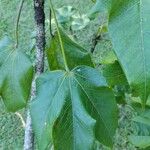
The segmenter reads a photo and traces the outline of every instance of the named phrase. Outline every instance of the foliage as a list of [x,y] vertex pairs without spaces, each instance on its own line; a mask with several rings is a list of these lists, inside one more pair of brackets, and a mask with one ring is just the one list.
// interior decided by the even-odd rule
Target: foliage
[[[150,86],[149,73],[149,63],[148,59],[150,54],[149,51],[149,41],[148,43],[149,36],[148,32],[149,28],[149,14],[148,16],[149,11],[148,6],[149,8],[149,1],[146,1],[142,2],[139,0],[132,1],[128,0],[122,1],[111,0],[105,1],[98,0],[96,4],[96,6],[99,6],[98,9],[100,12],[102,7],[103,8],[108,12],[109,24],[109,31],[112,41],[114,45],[114,50],[120,63],[121,63],[122,67],[130,85],[133,90],[134,95],[139,96],[140,96],[142,102],[143,108],[145,105],[150,91],[149,84]],[[135,58],[137,59],[132,59]]]
[[[90,55],[87,50],[86,50],[75,42],[70,38],[62,31],[59,33],[61,33],[62,41],[63,43],[66,56],[66,60],[68,63],[68,65],[69,69],[73,69],[75,67],[79,65],[84,65],[93,66]],[[52,70],[61,69],[65,69],[64,63],[61,51],[61,47],[60,46],[58,34],[56,33],[52,38],[49,45],[51,45],[47,47],[47,55],[49,64],[49,68]]]
[[[123,104],[126,104],[126,96],[130,93],[134,96],[138,97],[140,101],[130,102],[132,108],[136,108],[138,115],[133,120],[137,125],[139,130],[139,134],[129,136],[130,142],[140,148],[146,148],[150,146],[149,135],[149,126],[149,112],[148,99],[150,91],[150,75],[149,56],[150,56],[148,39],[149,39],[149,4],[148,0],[143,1],[137,0],[132,1],[128,0],[121,1],[113,0],[96,0],[94,6],[89,13],[80,15],[76,11],[72,6],[66,6],[56,10],[56,15],[50,0],[50,4],[54,19],[53,21],[56,26],[56,31],[47,48],[46,53],[50,71],[43,74],[37,79],[37,97],[31,104],[30,108],[32,116],[33,127],[38,143],[39,149],[46,149],[54,144],[55,149],[93,149],[96,140],[106,146],[113,147],[113,139],[117,126],[118,121],[116,98],[118,103],[123,99]],[[9,110],[14,111],[26,106],[30,91],[33,73],[32,65],[26,54],[20,50],[20,48],[14,49],[9,42],[2,40],[0,44],[0,92],[6,106]],[[101,66],[99,72],[95,67],[90,55],[92,55],[66,34],[63,30],[64,24],[69,23],[69,29],[74,32],[85,28],[98,14],[104,12],[108,18],[107,23],[100,25],[97,34],[101,35],[109,32],[110,39],[113,45],[113,52],[108,53],[107,56],[100,60]]]
[[[50,141],[52,142],[52,138],[54,138],[54,148],[56,145],[56,149],[60,149],[60,146],[66,149],[91,149],[94,142],[94,135],[96,133],[96,138],[106,145],[112,145],[113,137],[117,124],[117,108],[112,91],[108,88],[105,80],[102,75],[100,75],[98,71],[89,67],[82,66],[76,68],[69,72],[59,71],[54,71],[41,76],[37,83],[38,88],[38,92],[37,99],[32,103],[31,108],[31,112],[33,120],[33,124],[39,143],[39,148],[42,149],[46,148]],[[96,126],[95,133],[94,132],[95,124]],[[41,105],[41,103],[44,99],[44,101]]]
[[1,40],[0,45],[0,73],[1,71],[0,78],[0,94],[8,110],[13,111],[15,111],[26,106],[27,100],[29,99],[31,83],[32,82],[33,70],[32,65],[30,61],[26,55],[18,49],[13,48],[12,45],[10,46],[9,42],[6,37],[5,39]]

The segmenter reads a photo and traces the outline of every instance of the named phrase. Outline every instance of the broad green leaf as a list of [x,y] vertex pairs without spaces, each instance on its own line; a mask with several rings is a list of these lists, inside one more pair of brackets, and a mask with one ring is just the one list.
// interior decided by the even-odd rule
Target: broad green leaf
[[109,86],[112,87],[114,92],[117,103],[125,104],[126,102],[125,98],[125,94],[129,88],[127,80],[125,75],[118,61],[117,60],[116,56],[112,50],[109,50],[105,52],[102,55],[102,57],[100,61],[102,65],[102,68],[101,66],[100,70],[105,78],[106,78],[106,80]]
[[39,148],[39,149],[43,150],[44,149],[49,145],[50,141],[52,142],[52,129],[55,122],[60,113],[62,108],[64,104],[65,99],[67,99],[67,94],[68,87],[66,87],[67,82],[66,77],[66,73],[62,71],[54,71],[56,72],[47,73],[43,74],[37,81],[37,94],[36,99],[31,105],[31,114],[33,126],[34,131],[38,142]]
[[30,91],[33,73],[33,68],[31,63],[27,56],[22,52],[18,49],[13,49],[6,41],[5,44],[2,46],[3,39],[0,43],[0,95],[2,98],[6,106],[9,111],[15,111],[21,108],[25,107],[30,94]]
[[113,5],[114,6],[119,5],[121,2],[121,0],[117,1],[119,0],[94,0],[96,1],[94,5],[91,10],[90,10],[88,14],[89,18],[94,19],[96,18],[94,17],[96,17],[98,13],[102,13],[103,16],[108,17],[110,11]]
[[[64,47],[67,61],[68,65],[69,68],[72,69],[77,66],[80,65],[84,65],[93,66],[93,64],[90,55],[87,51],[72,40],[64,33],[61,31],[62,40]],[[47,55],[50,69],[53,70],[60,69],[64,69],[64,63],[61,51],[59,42],[57,32],[50,42],[50,47],[47,48]]]
[[94,3],[97,1],[95,0],[90,0]]
[[119,63],[118,62],[118,61],[113,62],[115,63],[109,64],[103,65],[103,66],[102,70],[103,74],[107,81],[110,86],[113,87],[116,85],[128,85],[127,80],[121,67]]
[[103,4],[101,0],[96,0],[96,1],[94,5],[90,11],[89,10],[88,16],[92,19],[93,19],[97,16],[95,15],[101,12],[104,12],[105,9],[104,8],[102,4]]
[[128,93],[129,95],[130,90],[128,85],[116,85],[116,87],[115,85],[113,89],[115,97],[118,104],[126,104],[127,103],[127,99],[126,94]]
[[150,118],[143,117],[139,116],[137,116],[133,118],[133,121],[142,123],[150,126]]
[[103,34],[108,32],[108,25],[109,24],[105,23],[104,24],[100,26],[99,33]]
[[102,58],[100,59],[100,63],[105,65],[110,64],[116,63],[114,62],[117,61],[117,58],[113,51],[114,50],[108,50],[106,51],[102,54]]
[[150,110],[148,109],[143,112],[140,112],[139,116],[134,117],[133,120],[133,121],[144,124],[150,126]]
[[129,136],[129,138],[130,142],[136,146],[136,147],[143,148],[148,148],[150,145],[150,139],[149,141],[150,137],[150,110],[148,109],[147,109],[144,111],[139,112],[139,115],[134,117],[132,120],[134,121],[136,131],[137,135],[133,135]]
[[104,64],[102,68],[101,66],[101,70],[103,74],[103,75],[106,79],[107,82],[110,87],[112,87],[117,101],[117,103],[121,103],[125,104],[126,103],[125,96],[125,92],[126,94],[129,90],[129,86],[125,75],[118,61],[112,59],[112,62],[110,61],[112,63],[108,64]]
[[149,32],[150,28],[150,11],[149,7],[150,5],[150,1],[148,0],[100,0],[102,4],[103,8],[107,8],[109,15],[109,31],[114,47],[115,52],[129,82],[133,91],[134,95],[139,96],[141,98],[143,106],[145,105],[147,99],[149,94],[150,94],[150,64],[149,60],[150,54],[150,46],[149,42],[150,36]]
[[101,142],[109,146],[112,146],[114,133],[117,127],[117,106],[114,98],[113,93],[108,87],[104,78],[97,70],[90,67],[83,66],[79,66],[69,72],[61,71],[52,71],[48,73],[43,74],[37,81],[37,98],[31,104],[31,112],[33,124],[33,128],[38,141],[39,149],[42,150],[48,147],[48,145],[53,143],[56,150],[64,149],[67,150],[77,150],[75,149],[81,150],[85,149],[88,150],[92,150],[95,137]]
[[150,136],[129,136],[129,139],[132,144],[139,148],[145,148],[150,146]]
[[149,150],[150,148],[150,146],[145,147],[147,148],[141,149],[144,150]]
[[[132,97],[132,102],[131,100],[130,105],[132,105],[132,106],[135,110],[136,111],[140,114],[143,113],[143,108],[141,106],[141,99],[138,97]],[[146,103],[145,110],[146,111],[150,109],[150,94],[149,96]]]
[[11,42],[9,38],[6,36],[0,40],[0,49],[6,48]]
[[[143,112],[143,108],[141,106],[141,99],[138,97],[132,97],[132,99],[133,100],[129,101],[129,103],[132,107],[138,114],[142,114]],[[149,110],[150,108],[150,107],[149,103],[146,103],[146,105],[144,111],[144,112]],[[146,101],[148,102],[150,100]]]

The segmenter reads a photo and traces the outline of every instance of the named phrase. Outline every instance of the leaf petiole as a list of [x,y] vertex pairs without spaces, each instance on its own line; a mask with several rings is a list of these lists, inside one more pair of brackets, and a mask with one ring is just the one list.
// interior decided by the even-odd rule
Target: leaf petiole
[[19,39],[18,35],[19,29],[19,22],[21,13],[23,6],[25,0],[22,0],[20,3],[18,14],[17,16],[16,27],[15,31],[16,43],[15,47],[17,48],[18,47]]
[[65,67],[66,71],[70,71],[69,70],[67,63],[65,52],[62,39],[60,32],[58,23],[55,12],[53,5],[51,1],[52,0],[47,1],[49,2],[50,11],[51,10],[54,17],[55,22],[56,26],[56,29],[57,31],[60,44],[61,50],[63,57]]

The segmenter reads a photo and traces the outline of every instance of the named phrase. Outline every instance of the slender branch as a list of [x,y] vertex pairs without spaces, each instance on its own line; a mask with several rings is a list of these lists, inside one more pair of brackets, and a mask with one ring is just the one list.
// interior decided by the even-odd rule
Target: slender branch
[[91,50],[91,53],[95,53],[94,52],[99,40],[101,40],[101,35],[94,35],[93,39],[92,40],[92,44],[90,52]]
[[90,52],[91,50],[91,53],[94,53],[96,47],[99,41],[102,40],[102,35],[101,30],[102,32],[102,27],[101,25],[98,29],[98,32],[97,30],[96,35],[95,33],[92,40],[92,44]]
[[[44,4],[45,0],[33,0],[34,2],[35,21],[36,25],[36,60],[35,71],[35,75],[34,79],[32,83],[31,96],[31,100],[36,97],[36,86],[35,81],[38,76],[44,71],[44,58],[45,40],[45,21]],[[32,124],[31,119],[30,112],[28,109],[27,116],[25,132],[24,146],[24,150],[34,150],[34,136],[32,130]]]
[[50,11],[51,10],[54,17],[55,22],[56,24],[56,28],[58,35],[59,40],[62,53],[64,61],[64,63],[66,71],[70,71],[69,70],[67,63],[67,60],[65,54],[65,52],[62,39],[61,36],[58,23],[54,9],[53,5],[51,1],[52,0],[47,1],[49,2]]
[[23,6],[25,0],[22,0],[20,3],[18,14],[16,24],[15,35],[16,39],[16,43],[15,47],[17,48],[19,43],[19,38],[18,34],[19,30],[19,22],[22,10]]
[[25,122],[21,114],[17,112],[15,114],[18,116],[22,123],[22,125],[25,129]]
[[49,28],[51,37],[55,37],[54,36],[52,32],[52,21],[51,23],[52,17],[52,13],[50,9],[49,14]]

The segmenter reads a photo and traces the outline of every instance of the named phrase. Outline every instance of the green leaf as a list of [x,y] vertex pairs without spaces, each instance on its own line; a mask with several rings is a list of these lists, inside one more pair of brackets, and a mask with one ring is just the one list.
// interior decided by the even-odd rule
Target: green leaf
[[139,122],[150,126],[150,118],[143,117],[139,116],[137,116],[133,118],[133,121]]
[[94,3],[97,1],[95,0],[90,0]]
[[88,17],[89,15],[90,19],[93,19],[97,16],[95,15],[101,12],[103,12],[106,10],[104,8],[106,7],[103,7],[103,4],[101,0],[96,0],[95,4],[94,5],[90,11],[89,10]]
[[148,109],[143,112],[140,112],[140,115],[133,118],[133,121],[144,124],[150,126],[150,110]]
[[111,58],[109,64],[104,64],[102,68],[101,66],[101,72],[102,72],[104,77],[105,77],[107,82],[110,87],[112,87],[117,101],[117,103],[121,103],[124,104],[126,103],[125,96],[125,92],[126,94],[129,90],[129,86],[125,75],[118,61],[112,59],[111,61]]
[[145,148],[150,146],[150,136],[129,136],[129,139],[131,143],[137,147],[141,148]]
[[112,146],[114,133],[117,127],[117,106],[114,98],[113,93],[108,87],[104,78],[97,70],[90,67],[83,66],[79,66],[69,72],[61,71],[52,71],[48,73],[43,74],[37,81],[37,96],[36,100],[31,103],[31,113],[33,124],[33,128],[38,141],[38,145],[40,150],[46,149],[49,145],[53,143],[56,150],[62,149],[69,150],[71,149],[76,150],[76,149],[81,150],[92,150],[95,137],[102,143],[108,146]]
[[[138,115],[139,114],[143,113],[143,108],[141,106],[141,99],[138,97],[132,97],[132,101],[130,101],[130,106],[131,104],[133,108],[134,108],[137,113],[138,111]],[[150,109],[150,94],[149,96],[146,103],[145,110],[146,111]]]
[[150,148],[150,146],[147,147],[141,150],[149,150]]
[[109,31],[114,47],[115,52],[129,82],[133,91],[134,95],[139,96],[141,98],[143,106],[146,104],[146,101],[150,92],[150,63],[149,59],[150,55],[150,46],[149,42],[150,36],[149,32],[150,26],[150,11],[149,7],[150,5],[150,1],[148,0],[118,0],[100,0],[102,4],[105,9],[107,8],[109,13]]
[[[87,51],[72,40],[63,32],[61,30],[61,35],[64,48],[68,65],[69,69],[73,69],[75,67],[79,65],[84,65],[93,66],[93,64],[90,55]],[[58,39],[58,35],[57,32],[50,42],[50,47],[47,48],[47,55],[50,69],[52,70],[61,69],[65,69],[64,63],[60,47],[60,44]]]
[[146,111],[141,111],[139,114],[139,116],[135,116],[132,120],[133,120],[135,124],[135,128],[138,130],[135,132],[139,135],[133,135],[129,136],[129,138],[130,142],[136,146],[136,147],[143,148],[148,148],[150,145],[150,139],[149,141],[150,137],[150,110],[148,109],[144,110]]
[[8,45],[9,44],[11,43],[10,39],[6,36],[0,40],[0,49],[6,48]]
[[116,63],[114,62],[117,61],[117,58],[113,51],[114,50],[108,50],[103,53],[102,54],[102,58],[100,59],[100,63],[105,65],[110,64]]
[[7,43],[9,42],[4,42],[3,39],[0,43],[0,95],[2,98],[6,106],[9,111],[15,111],[26,106],[27,101],[29,98],[31,85],[33,73],[33,68],[31,63],[27,56],[22,52],[18,49],[14,49]]
[[104,76],[106,79],[108,83],[111,87],[114,87],[116,85],[128,85],[127,80],[121,67],[119,63],[117,62],[119,61],[115,61],[115,62],[111,64],[103,65],[102,71]]

